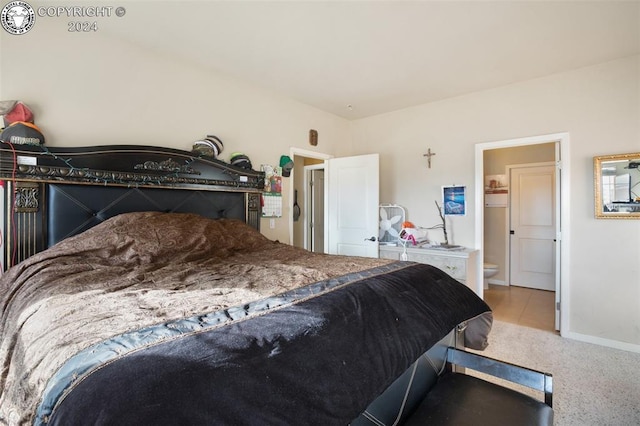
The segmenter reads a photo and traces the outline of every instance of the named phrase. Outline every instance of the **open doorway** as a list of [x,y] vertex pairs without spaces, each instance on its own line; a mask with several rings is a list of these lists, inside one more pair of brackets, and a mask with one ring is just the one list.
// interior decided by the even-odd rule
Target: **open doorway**
[[303,194],[302,201],[305,214],[301,216],[303,228],[303,246],[309,251],[314,252],[323,253],[325,245],[325,218],[324,214],[325,208],[325,171],[324,164],[304,165],[304,186],[305,190]]
[[[562,227],[562,223],[568,223],[569,207],[568,155],[569,143],[568,133],[555,134],[510,140],[476,144],[476,183],[475,187],[476,225],[476,248],[480,249],[482,254],[481,261],[492,263],[499,263],[501,259],[508,259],[507,248],[509,244],[509,232],[507,211],[485,210],[485,175],[493,173],[498,174],[507,171],[485,170],[485,156],[490,156],[492,152],[500,154],[508,153],[510,149],[518,147],[526,150],[526,147],[541,148],[537,145],[551,144],[553,148],[553,161],[556,166],[557,185],[556,190],[557,207],[556,211],[558,227],[555,244],[555,296],[554,317],[555,328],[561,331],[568,330],[569,305],[568,252],[568,227]],[[491,224],[487,224],[486,216],[501,215],[505,225],[498,228],[506,234],[498,244],[502,248],[504,255],[496,254],[487,244],[496,231]],[[493,279],[502,280],[505,285],[509,283],[508,267],[508,260],[501,261],[505,266],[505,272]],[[483,280],[483,268],[479,268],[478,280]],[[526,162],[530,162],[531,158],[527,153]]]
[[[299,199],[309,200],[311,196],[310,188],[305,186],[305,169],[324,170],[325,185],[322,191],[324,196],[322,224],[315,222],[314,226],[324,228],[324,253],[369,257],[378,257],[378,244],[377,239],[379,220],[378,212],[379,200],[379,154],[371,154],[334,158],[329,155],[292,148],[289,154],[294,163],[289,199],[294,200],[296,191]],[[293,219],[293,214],[289,215],[290,244],[305,249],[305,234],[308,235],[307,220],[301,220],[310,216],[309,209],[301,209],[298,220]]]
[[[554,141],[547,143],[492,149],[484,151],[483,172],[485,183],[485,200],[483,208],[484,218],[483,261],[496,271],[494,275],[485,279],[485,283],[507,286],[511,285],[539,287],[535,285],[528,285],[530,280],[520,280],[517,275],[523,275],[530,265],[525,261],[531,257],[520,261],[518,247],[524,247],[525,251],[535,253],[539,264],[532,265],[538,270],[555,271],[555,260],[553,242],[555,238],[556,215],[555,190],[555,176],[556,150]],[[540,227],[538,222],[546,224],[544,235],[537,231]],[[555,277],[549,277],[553,284],[546,290],[555,290]],[[511,268],[515,263],[516,269]]]
[[556,178],[556,142],[538,144],[485,150],[484,161],[485,188],[483,257],[485,274],[484,298],[494,312],[494,317],[499,320],[548,331],[555,331],[555,288],[557,213],[555,176]]
[[331,155],[291,147],[290,156],[294,163],[290,192],[290,199],[298,203],[299,215],[293,215],[289,218],[290,238],[290,244],[297,247],[317,250],[323,252],[318,237],[313,242],[312,235],[309,231],[309,221],[313,219],[315,227],[324,233],[324,214],[319,214],[313,215],[313,211],[322,208],[324,213],[324,203],[321,204],[317,197],[325,200],[324,188],[313,190],[308,173],[312,170],[316,176],[324,172],[324,161],[331,158]]

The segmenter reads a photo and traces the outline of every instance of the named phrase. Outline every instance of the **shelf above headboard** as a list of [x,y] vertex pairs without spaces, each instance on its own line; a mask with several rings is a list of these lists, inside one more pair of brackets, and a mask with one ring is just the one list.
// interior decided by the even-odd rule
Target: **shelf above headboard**
[[134,187],[165,187],[193,189],[251,192],[260,192],[263,185],[264,174],[258,171],[243,169],[213,158],[202,157],[191,152],[176,149],[141,145],[124,145],[81,147],[70,148],[24,145],[11,145],[0,142],[0,178],[54,182],[98,184]]

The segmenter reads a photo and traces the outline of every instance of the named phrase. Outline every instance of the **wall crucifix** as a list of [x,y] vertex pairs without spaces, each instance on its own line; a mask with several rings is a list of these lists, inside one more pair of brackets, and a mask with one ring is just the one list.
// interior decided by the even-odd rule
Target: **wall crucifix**
[[428,168],[431,168],[431,157],[436,155],[436,153],[432,153],[430,147],[425,155],[424,153],[423,156],[427,157],[428,163]]

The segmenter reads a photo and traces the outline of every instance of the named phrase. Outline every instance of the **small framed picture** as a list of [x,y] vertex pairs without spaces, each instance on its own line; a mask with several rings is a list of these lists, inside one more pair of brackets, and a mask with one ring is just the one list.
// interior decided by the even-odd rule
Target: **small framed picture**
[[501,175],[485,175],[485,194],[508,194],[508,181],[506,173]]
[[466,186],[442,186],[442,193],[443,211],[444,215],[457,216],[462,216],[466,215]]

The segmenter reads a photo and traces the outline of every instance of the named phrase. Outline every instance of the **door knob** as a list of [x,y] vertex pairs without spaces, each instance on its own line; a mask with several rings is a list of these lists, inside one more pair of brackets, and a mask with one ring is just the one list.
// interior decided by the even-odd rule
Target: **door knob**
[[372,242],[376,241],[376,237],[373,236],[369,238],[366,238],[363,240],[368,241],[374,241]]

